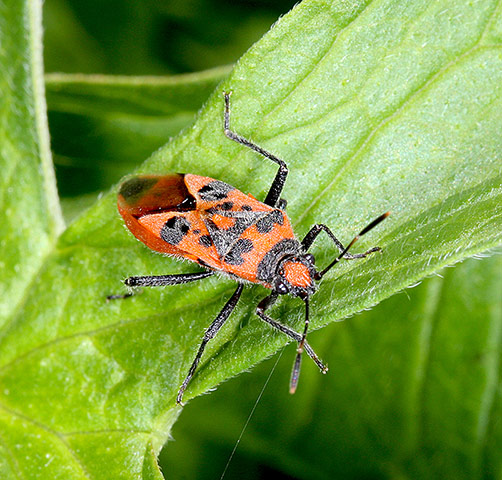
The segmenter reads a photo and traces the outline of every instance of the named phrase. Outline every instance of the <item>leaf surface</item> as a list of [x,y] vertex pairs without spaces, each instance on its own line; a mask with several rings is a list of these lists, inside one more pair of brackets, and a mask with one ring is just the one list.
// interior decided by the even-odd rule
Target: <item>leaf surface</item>
[[225,478],[259,478],[266,470],[270,476],[304,479],[407,478],[413,479],[452,478],[463,479],[500,478],[500,370],[502,330],[502,256],[483,259],[470,259],[458,266],[441,271],[440,275],[424,280],[422,284],[385,300],[373,309],[342,323],[334,324],[311,335],[311,340],[331,366],[328,376],[320,376],[313,365],[305,364],[299,389],[293,398],[286,391],[294,351],[293,344],[284,350],[274,371],[275,358],[265,362],[251,372],[221,386],[218,391],[191,404],[172,430],[175,441],[168,443],[160,458],[162,468],[176,478],[219,478],[268,377],[272,376],[242,437]]
[[[390,208],[392,217],[361,240],[354,252],[378,244],[384,252],[362,261],[344,262],[323,282],[313,302],[313,329],[371,306],[441,267],[501,243],[501,141],[502,97],[501,7],[494,0],[473,2],[415,2],[383,1],[351,3],[305,1],[286,16],[241,59],[224,85],[213,94],[192,127],[156,153],[140,169],[141,173],[189,172],[221,179],[262,199],[275,172],[274,166],[224,137],[222,130],[222,90],[232,90],[232,128],[287,160],[291,171],[284,194],[300,237],[316,222],[328,224],[344,243],[374,217]],[[178,273],[198,269],[154,254],[130,237],[116,211],[114,190],[69,226],[31,284],[28,295],[0,331],[0,401],[3,417],[5,469],[30,478],[127,478],[148,478],[159,473],[152,465],[152,451],[157,454],[179,412],[173,401],[196,351],[203,332],[236,286],[217,277],[198,284],[147,291],[126,301],[106,303],[106,295],[123,292],[121,281],[129,275]],[[262,360],[287,342],[254,317],[255,304],[267,293],[259,287],[246,290],[243,302],[207,350],[197,374],[186,395],[187,400]],[[284,299],[271,313],[297,330],[302,328],[302,312],[296,299]],[[323,239],[313,250],[320,266],[332,259],[336,249]],[[21,454],[16,454],[15,445],[26,445]]]
[[50,74],[45,76],[52,146],[61,196],[66,200],[73,200],[77,197],[93,193],[89,199],[94,200],[100,190],[108,189],[154,151],[161,147],[169,138],[174,136],[194,122],[195,116],[216,86],[230,71],[230,67],[221,67],[208,71],[170,77],[127,77],[100,75]]
[[[41,14],[39,1],[11,1],[5,3],[0,16],[0,194],[0,268],[2,274],[0,280],[0,325],[4,324],[26,295],[30,283],[63,227],[50,153],[42,78],[43,72],[41,52],[41,29],[37,22]],[[33,24],[33,29],[26,31],[21,28],[23,17],[26,22]]]

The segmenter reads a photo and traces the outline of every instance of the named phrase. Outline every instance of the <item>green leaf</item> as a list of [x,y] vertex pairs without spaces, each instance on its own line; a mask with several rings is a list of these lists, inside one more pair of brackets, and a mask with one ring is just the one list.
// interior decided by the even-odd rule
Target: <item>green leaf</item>
[[142,160],[165,143],[167,139],[193,123],[196,114],[215,87],[230,71],[229,66],[208,71],[172,77],[121,77],[101,75],[78,75],[50,74],[46,76],[46,84],[49,120],[58,179],[61,195],[67,199],[108,188],[126,174]]
[[211,0],[191,0],[187,2],[177,2],[153,0],[126,0],[107,2],[96,0],[47,0],[44,5],[45,66],[47,72],[105,72],[109,74],[132,75],[164,75],[205,70],[219,66],[234,63],[250,45],[259,39],[270,27],[275,20],[295,4],[292,0],[261,1],[254,4],[235,2],[216,4]]
[[[312,329],[368,307],[445,265],[501,243],[501,208],[500,139],[502,74],[501,9],[494,1],[435,3],[376,1],[368,5],[305,1],[277,23],[273,29],[242,58],[230,76],[207,102],[194,125],[142,165],[141,172],[189,172],[219,178],[262,199],[277,168],[223,136],[221,91],[232,90],[232,128],[287,160],[291,171],[284,194],[300,237],[316,222],[328,224],[345,243],[376,215],[391,208],[392,217],[357,243],[359,251],[379,243],[384,252],[362,261],[344,262],[325,279],[313,301]],[[150,475],[151,450],[157,454],[180,410],[173,401],[208,324],[236,285],[215,277],[201,284],[146,291],[126,301],[106,303],[106,295],[123,291],[121,281],[129,275],[173,273],[197,269],[149,252],[124,229],[111,192],[66,230],[38,273],[22,305],[0,332],[0,400],[3,418],[3,447],[10,468],[28,477],[83,478],[135,478]],[[247,289],[240,307],[207,349],[185,401],[254,364],[280,348],[287,340],[255,319],[255,305],[267,292],[259,287]],[[296,299],[285,299],[270,313],[295,328],[302,329],[303,315]],[[321,266],[336,254],[332,244],[322,239],[314,250]]]
[[[0,325],[2,325],[23,299],[31,280],[37,272],[63,226],[56,191],[50,154],[43,90],[41,47],[40,6],[38,1],[11,1],[4,3],[0,17],[0,145],[0,270],[2,274],[0,280]],[[27,33],[21,28],[23,18],[33,25],[33,29]]]
[[[502,403],[500,388],[500,368],[502,328],[502,256],[480,260],[471,259],[455,268],[442,271],[441,276],[427,279],[419,286],[387,299],[372,310],[313,334],[310,338],[331,366],[329,374],[322,378],[313,366],[306,364],[297,394],[291,398],[286,389],[294,348],[285,349],[246,429],[225,478],[257,479],[267,470],[269,477],[306,479],[405,478],[413,479],[454,478],[458,479],[499,478],[501,469],[500,446],[501,425],[498,420]],[[173,429],[174,442],[169,442],[160,457],[161,468],[175,478],[219,478],[261,391],[276,362],[274,358],[245,375],[223,385],[215,392],[190,405]]]

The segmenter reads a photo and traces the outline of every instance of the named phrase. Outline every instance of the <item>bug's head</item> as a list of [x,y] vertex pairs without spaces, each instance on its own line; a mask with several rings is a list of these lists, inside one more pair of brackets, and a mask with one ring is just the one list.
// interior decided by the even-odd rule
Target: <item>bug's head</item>
[[278,267],[274,285],[274,291],[282,295],[289,294],[293,296],[297,296],[303,299],[313,294],[316,290],[316,285],[314,281],[317,277],[317,272],[315,268],[315,259],[312,254],[308,253],[295,256],[288,256],[282,260]]

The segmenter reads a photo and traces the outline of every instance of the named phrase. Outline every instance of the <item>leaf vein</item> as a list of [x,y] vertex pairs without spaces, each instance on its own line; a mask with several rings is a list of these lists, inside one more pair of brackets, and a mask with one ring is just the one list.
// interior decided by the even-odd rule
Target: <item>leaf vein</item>
[[85,467],[77,456],[74,450],[70,446],[59,432],[53,430],[46,425],[24,414],[14,410],[0,403],[0,407],[7,413],[11,415],[19,418],[27,422],[31,423],[37,427],[45,431],[49,434],[57,438],[61,443],[67,450],[75,461],[80,467],[84,476],[90,480],[92,480],[91,475],[87,472]]
[[370,0],[361,11],[336,33],[334,38],[330,44],[326,47],[325,51],[320,54],[318,61],[313,62],[311,68],[305,72],[304,76],[297,81],[288,92],[283,97],[280,102],[276,105],[265,115],[264,115],[262,123],[280,107],[298,88],[303,82],[307,80],[323,61],[332,50],[340,38],[347,29],[362,16],[367,9],[371,6],[372,2]]
[[474,44],[445,65],[436,71],[425,81],[423,85],[414,91],[408,96],[403,101],[396,109],[371,130],[368,134],[359,144],[355,151],[340,167],[336,172],[331,181],[311,202],[303,211],[299,218],[294,224],[296,226],[302,222],[303,220],[315,206],[327,193],[337,183],[343,172],[347,170],[380,130],[389,123],[409,105],[411,101],[429,88],[443,75],[451,68],[458,64],[462,60],[473,52],[483,47]]
[[12,460],[14,473],[16,474],[17,478],[26,478],[24,474],[23,474],[19,465],[19,463],[11,449],[10,449],[1,432],[0,433],[0,443],[2,443],[6,451],[10,453]]

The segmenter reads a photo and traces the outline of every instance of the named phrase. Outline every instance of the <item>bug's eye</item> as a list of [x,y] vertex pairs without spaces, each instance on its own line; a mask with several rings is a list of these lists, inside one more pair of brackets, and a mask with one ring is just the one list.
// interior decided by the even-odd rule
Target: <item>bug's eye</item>
[[314,264],[315,264],[315,258],[313,254],[309,253],[306,253],[304,257],[309,263]]
[[275,291],[281,295],[289,293],[289,289],[286,284],[281,280],[283,279],[279,279],[276,283],[275,287]]

